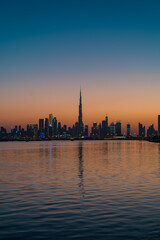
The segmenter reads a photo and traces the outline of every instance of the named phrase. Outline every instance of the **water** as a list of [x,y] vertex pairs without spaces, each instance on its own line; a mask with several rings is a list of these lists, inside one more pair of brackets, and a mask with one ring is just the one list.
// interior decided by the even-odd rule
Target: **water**
[[12,142],[0,143],[0,239],[66,239],[112,239],[159,239],[160,233],[160,144],[140,141],[53,141],[49,142]]

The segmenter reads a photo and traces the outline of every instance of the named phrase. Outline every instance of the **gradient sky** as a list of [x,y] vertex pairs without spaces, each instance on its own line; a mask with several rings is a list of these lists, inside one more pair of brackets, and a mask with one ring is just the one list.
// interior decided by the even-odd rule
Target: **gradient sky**
[[72,1],[26,0],[1,0],[0,5],[0,125],[8,127],[21,124],[24,126],[28,123],[38,123],[38,119],[47,117],[50,112],[60,121],[71,125],[77,120],[78,112],[79,90],[81,85],[83,100],[83,122],[90,125],[95,121],[100,122],[108,114],[109,122],[121,120],[125,133],[125,123],[130,122],[132,126],[132,132],[136,130],[139,121],[147,126],[154,122],[157,129],[157,116],[160,112],[160,28],[160,0],[154,0],[125,0],[76,0]]

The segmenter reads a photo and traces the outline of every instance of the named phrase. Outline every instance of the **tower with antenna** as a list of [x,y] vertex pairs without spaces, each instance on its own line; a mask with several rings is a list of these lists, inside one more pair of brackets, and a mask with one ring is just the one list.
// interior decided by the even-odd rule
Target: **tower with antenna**
[[79,129],[78,130],[80,138],[83,134],[83,128],[82,113],[82,101],[81,88],[80,89],[80,93],[79,106],[79,110],[78,123],[78,127]]

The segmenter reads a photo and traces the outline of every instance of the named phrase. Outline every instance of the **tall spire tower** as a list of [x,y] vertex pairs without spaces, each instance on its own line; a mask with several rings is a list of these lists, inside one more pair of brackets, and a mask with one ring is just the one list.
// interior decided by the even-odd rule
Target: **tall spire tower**
[[83,128],[82,113],[82,98],[81,93],[81,89],[80,87],[80,92],[79,107],[79,115],[78,120],[79,132],[79,136],[82,136],[83,134]]

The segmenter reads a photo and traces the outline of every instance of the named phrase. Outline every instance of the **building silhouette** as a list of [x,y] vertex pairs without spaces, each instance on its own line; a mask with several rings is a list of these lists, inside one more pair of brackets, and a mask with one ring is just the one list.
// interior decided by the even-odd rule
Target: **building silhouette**
[[[58,122],[56,117],[53,118],[53,114],[50,113],[48,118],[43,119],[39,119],[39,124],[27,124],[26,130],[20,126],[16,125],[13,129],[11,126],[11,130],[9,133],[2,125],[0,128],[0,140],[29,140],[33,139],[34,140],[49,139],[47,140],[62,139],[69,139],[73,140],[73,138],[80,139],[84,138],[88,139],[99,139],[114,138],[117,136],[122,136],[121,123],[119,120],[115,125],[113,121],[109,126],[108,115],[98,124],[94,122],[91,128],[91,133],[89,130],[89,126],[83,124],[82,105],[82,95],[80,87],[79,107],[78,120],[73,126],[61,125],[61,122]],[[160,115],[158,115],[158,130],[155,130],[154,125],[150,125],[146,132],[145,126],[139,122],[138,125],[138,136],[137,134],[138,139],[143,139],[147,135],[149,138],[152,137],[160,136]],[[126,136],[130,139],[131,129],[130,123],[126,124],[127,130]]]
[[107,117],[106,115],[105,120],[102,121],[101,128],[101,137],[107,137],[109,134],[108,120],[108,115]]
[[122,135],[121,132],[121,123],[122,122],[118,121],[117,122],[115,125],[115,130],[116,136],[121,136]]
[[52,126],[53,114],[49,114],[49,126]]
[[131,132],[131,127],[129,122],[127,125],[127,137],[129,137]]
[[47,138],[49,134],[49,122],[48,118],[45,118],[45,137]]
[[115,135],[115,126],[113,122],[110,124],[110,135],[113,136]]
[[79,137],[83,136],[83,128],[82,113],[82,102],[81,89],[80,90],[80,94],[79,105],[79,109],[78,124],[78,136],[81,136]]
[[44,119],[39,119],[39,135],[41,136],[42,133],[44,133]]
[[92,128],[91,133],[91,137],[96,138],[100,136],[100,126],[96,124],[98,123],[96,122],[94,122]]
[[61,134],[61,122],[58,122],[58,138]]
[[85,137],[88,137],[88,125],[85,125],[85,129],[84,134]]
[[143,126],[140,122],[139,125],[139,136],[141,137],[145,137],[145,126]]
[[49,137],[52,137],[53,136],[52,125],[49,125]]
[[157,136],[157,132],[154,128],[154,127],[153,123],[152,126],[151,124],[147,130],[147,137],[150,137]]

